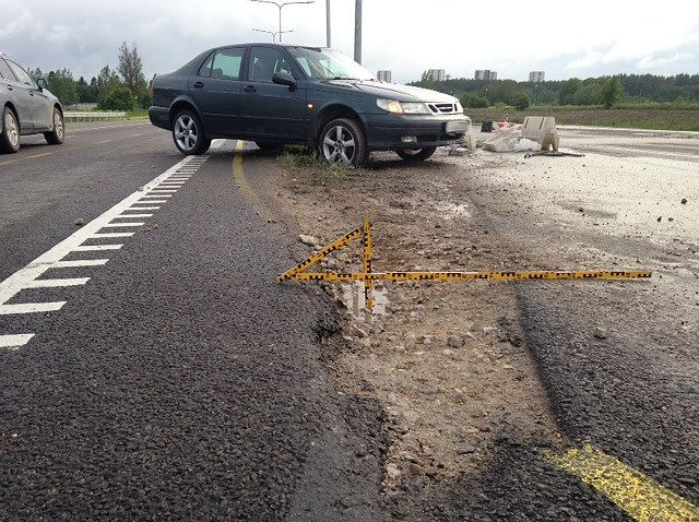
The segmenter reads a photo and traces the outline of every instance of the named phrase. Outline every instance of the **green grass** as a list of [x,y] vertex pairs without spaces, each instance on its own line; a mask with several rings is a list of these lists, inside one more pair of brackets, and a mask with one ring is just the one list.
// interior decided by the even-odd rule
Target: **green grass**
[[312,185],[328,187],[337,187],[342,185],[346,178],[347,169],[341,166],[330,166],[312,150],[306,147],[297,145],[287,145],[280,158],[282,164],[288,171],[297,172],[301,175]]
[[512,107],[493,107],[486,109],[465,109],[465,113],[471,117],[474,122],[480,122],[491,119],[499,121],[508,116],[510,121],[521,124],[526,116],[551,116],[556,118],[557,125],[572,125],[648,129],[653,130],[699,131],[699,106],[692,105],[660,104],[624,105],[618,108],[608,110],[601,107],[541,106],[533,106],[524,111],[520,111]]
[[148,110],[139,108],[131,111],[127,111],[126,118],[128,120],[137,120],[148,119]]

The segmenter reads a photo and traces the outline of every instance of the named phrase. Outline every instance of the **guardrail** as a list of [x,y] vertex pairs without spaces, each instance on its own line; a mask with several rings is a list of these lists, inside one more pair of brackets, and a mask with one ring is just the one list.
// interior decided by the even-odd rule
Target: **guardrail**
[[108,119],[126,118],[126,112],[109,111],[64,111],[64,119],[79,120]]

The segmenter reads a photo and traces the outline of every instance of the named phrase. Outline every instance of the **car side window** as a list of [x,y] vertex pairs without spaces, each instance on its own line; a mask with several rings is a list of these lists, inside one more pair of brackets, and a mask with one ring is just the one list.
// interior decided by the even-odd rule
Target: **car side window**
[[210,77],[212,72],[214,56],[217,53],[213,52],[208,57],[204,63],[199,70],[198,75],[202,77]]
[[292,69],[288,61],[279,49],[264,47],[253,47],[250,54],[249,73],[249,79],[251,82],[272,83],[273,74],[277,72],[285,72],[292,75]]
[[11,81],[16,81],[14,75],[9,67],[5,61],[0,57],[0,78]]
[[240,79],[241,68],[244,54],[244,48],[226,48],[217,50],[213,59],[211,74],[211,78],[215,79],[230,80],[236,81]]
[[12,70],[15,76],[19,82],[36,88],[36,85],[30,76],[18,65],[11,61],[7,61],[8,64]]

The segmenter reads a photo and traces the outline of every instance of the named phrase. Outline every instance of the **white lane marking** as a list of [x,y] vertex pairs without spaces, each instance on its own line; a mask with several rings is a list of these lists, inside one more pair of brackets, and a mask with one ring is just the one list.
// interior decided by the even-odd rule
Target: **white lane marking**
[[169,182],[165,183],[165,182],[158,186],[161,188],[180,188],[186,183],[183,181],[179,182]]
[[[165,194],[155,194],[153,195],[143,195],[141,199],[142,199],[151,198],[149,199],[156,198],[171,198],[172,196],[173,195]],[[150,203],[150,201],[147,202]]]
[[50,268],[76,268],[80,267],[101,266],[105,265],[108,261],[108,259],[95,259],[93,260],[80,260],[58,261],[54,262]]
[[84,278],[77,278],[55,279],[41,279],[28,282],[26,288],[50,288],[72,286],[76,286],[85,285],[90,280],[89,276]]
[[[0,315],[46,312],[60,310],[66,302],[7,304],[7,302],[24,289],[66,286],[87,283],[87,278],[41,280],[37,279],[52,268],[65,268],[99,266],[107,263],[108,259],[82,260],[63,261],[70,252],[83,251],[118,250],[123,245],[84,245],[84,243],[92,239],[127,237],[133,236],[135,232],[100,233],[104,227],[139,226],[143,223],[116,224],[111,222],[140,202],[144,195],[175,174],[183,167],[193,161],[192,156],[187,156],[178,163],[152,180],[139,190],[133,193],[93,220],[15,273],[0,283]],[[207,158],[199,158],[200,166]],[[166,198],[170,195],[149,196]],[[149,199],[148,204],[157,203]]]
[[131,219],[136,218],[146,218],[151,217],[155,214],[150,213],[146,214],[123,214],[117,217],[120,218],[129,218]]
[[[158,204],[162,204],[167,203],[167,200],[146,200],[148,201],[144,201],[141,203],[147,204],[151,204],[155,203]],[[136,209],[140,209],[141,207],[133,207]],[[142,207],[144,208],[149,208],[147,207]],[[152,196],[155,197],[157,196]]]
[[130,237],[134,235],[136,233],[132,232],[125,232],[121,233],[96,233],[91,235],[90,238],[94,238],[98,239],[103,238],[113,238]]
[[111,223],[104,225],[104,228],[111,228],[132,227],[139,227],[145,225],[145,223],[143,222],[126,222],[122,223]]
[[66,303],[64,300],[60,302],[44,303],[9,304],[4,304],[0,305],[0,315],[8,315],[19,314],[36,313],[56,311],[61,309]]
[[27,344],[35,334],[20,334],[12,335],[6,334],[4,335],[0,335],[0,348],[11,348],[16,349]]
[[123,245],[119,244],[114,244],[110,245],[85,245],[76,247],[72,250],[75,252],[80,251],[96,251],[113,250],[117,250],[121,249]]
[[177,192],[177,190],[163,189],[154,189],[149,192],[151,194],[158,194],[173,193]]
[[[161,208],[160,206],[150,206],[138,207],[132,206],[131,208],[127,209],[124,210],[127,211],[134,211],[153,210],[157,210]],[[121,218],[122,217],[126,217],[128,215],[122,214]]]

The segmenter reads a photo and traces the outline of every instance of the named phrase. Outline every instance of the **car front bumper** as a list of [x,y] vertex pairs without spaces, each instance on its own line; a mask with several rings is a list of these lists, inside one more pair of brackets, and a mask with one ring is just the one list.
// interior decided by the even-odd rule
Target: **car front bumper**
[[152,106],[148,110],[150,121],[154,126],[168,130],[171,130],[170,115],[169,109],[164,107]]
[[471,124],[470,118],[460,114],[427,116],[429,115],[396,115],[385,114],[381,115],[365,115],[365,127],[367,134],[368,149],[372,151],[412,149],[459,144],[463,142]]

